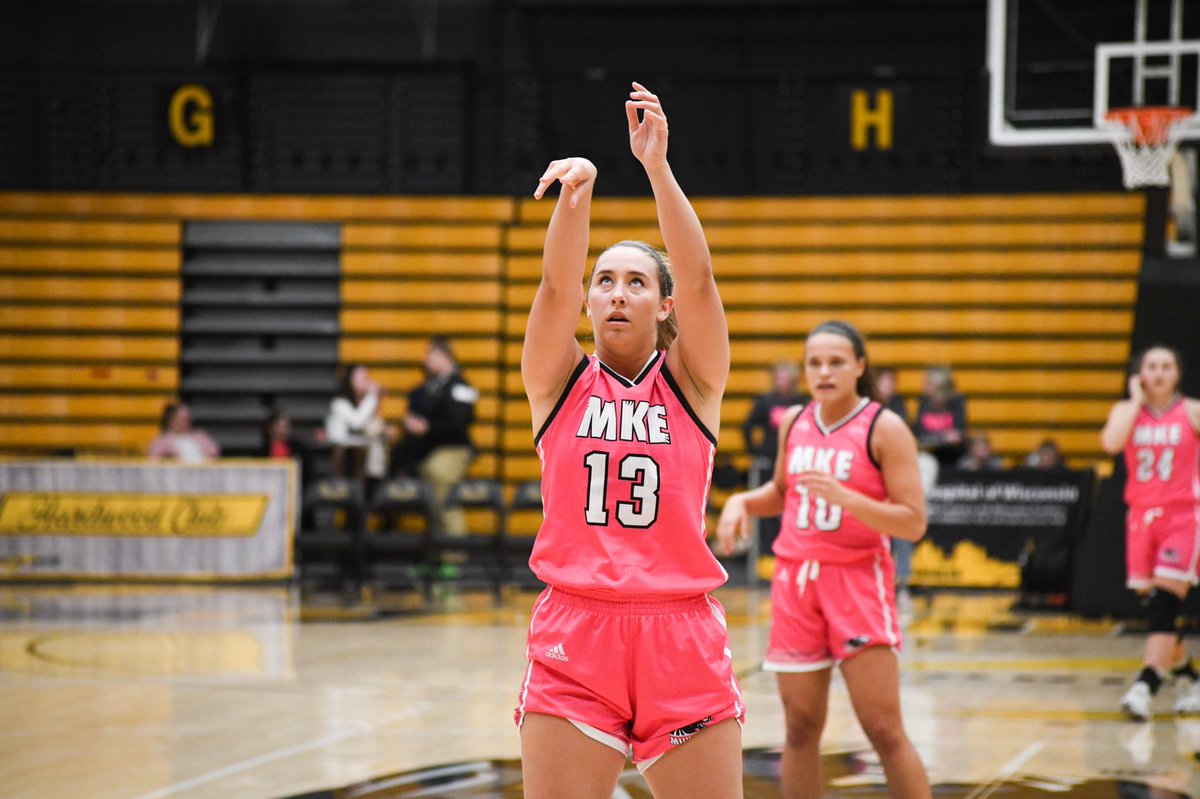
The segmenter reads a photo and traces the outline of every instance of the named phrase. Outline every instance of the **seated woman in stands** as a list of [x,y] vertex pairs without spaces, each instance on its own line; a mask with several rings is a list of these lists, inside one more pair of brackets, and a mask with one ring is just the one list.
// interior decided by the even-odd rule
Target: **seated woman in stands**
[[943,467],[953,466],[964,453],[964,439],[967,427],[967,419],[965,398],[957,392],[951,371],[948,367],[932,367],[926,371],[922,392],[912,427],[920,448],[934,455]]
[[174,459],[184,463],[200,463],[220,456],[220,447],[205,431],[193,427],[191,413],[187,405],[181,402],[175,402],[167,405],[164,410],[160,427],[162,432],[149,445],[147,453],[149,458]]
[[[381,415],[382,387],[372,379],[366,367],[358,363],[345,366],[338,393],[332,401],[325,422],[325,438],[334,448],[335,473],[343,475],[348,472],[359,479],[369,478],[381,479],[387,476],[387,464],[389,431]],[[347,453],[353,453],[351,469],[346,467]]]
[[995,452],[988,434],[980,432],[970,436],[967,441],[966,452],[956,464],[956,468],[971,471],[989,471],[1000,470],[1004,468],[1004,462]]

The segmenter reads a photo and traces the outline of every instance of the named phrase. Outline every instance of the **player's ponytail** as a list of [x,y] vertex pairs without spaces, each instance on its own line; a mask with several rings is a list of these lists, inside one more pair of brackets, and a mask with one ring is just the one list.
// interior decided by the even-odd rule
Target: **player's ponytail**
[[864,371],[856,381],[856,394],[878,401],[878,397],[873,374],[863,338],[859,331],[850,323],[838,320],[830,320],[819,325],[810,332],[809,337],[821,333],[829,333],[840,336],[848,340],[852,345],[856,358],[864,361]]

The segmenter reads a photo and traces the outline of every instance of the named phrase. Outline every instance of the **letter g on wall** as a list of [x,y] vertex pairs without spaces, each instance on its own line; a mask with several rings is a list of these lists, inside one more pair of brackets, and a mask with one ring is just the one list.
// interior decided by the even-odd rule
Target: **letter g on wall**
[[212,147],[214,140],[214,122],[212,93],[206,88],[196,84],[185,84],[175,91],[171,97],[168,109],[168,125],[173,140],[181,146],[187,148]]

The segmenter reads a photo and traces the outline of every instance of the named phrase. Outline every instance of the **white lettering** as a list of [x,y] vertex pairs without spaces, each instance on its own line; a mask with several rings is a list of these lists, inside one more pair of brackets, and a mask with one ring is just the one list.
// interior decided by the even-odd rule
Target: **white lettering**
[[650,444],[669,444],[671,440],[666,418],[665,405],[649,406],[647,417]]
[[789,457],[787,469],[789,474],[799,474],[804,472],[813,471],[834,475],[840,482],[850,480],[854,456],[853,451],[830,448],[816,448],[808,445],[794,448]]
[[617,403],[592,396],[576,433],[577,437],[598,439],[646,442],[653,444],[669,444],[671,440],[665,406],[651,405],[645,401],[621,400],[619,416]]
[[826,474],[833,474],[832,463],[836,450],[829,448],[820,448],[817,451],[813,466],[814,470]]
[[589,399],[586,412],[577,433],[577,437],[602,439],[612,441],[616,439],[617,429],[615,402],[606,402],[592,395]]
[[812,446],[801,446],[793,450],[789,459],[788,466],[788,474],[800,474],[804,472],[811,471],[814,453]]
[[845,482],[850,479],[852,463],[854,454],[849,451],[838,451],[836,455],[834,474],[837,480]]
[[621,427],[620,438],[624,441],[630,441],[635,440],[643,442],[647,441],[646,417],[650,406],[645,402],[635,402],[631,400],[622,401]]

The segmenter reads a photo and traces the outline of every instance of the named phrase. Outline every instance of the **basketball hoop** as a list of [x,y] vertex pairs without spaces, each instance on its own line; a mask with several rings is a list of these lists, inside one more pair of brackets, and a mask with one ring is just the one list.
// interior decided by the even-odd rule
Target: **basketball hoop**
[[1138,107],[1111,109],[1105,116],[1109,123],[1107,127],[1122,164],[1125,188],[1131,189],[1143,186],[1169,186],[1169,165],[1181,138],[1183,122],[1193,117],[1193,112],[1190,108],[1169,106],[1144,106]]

